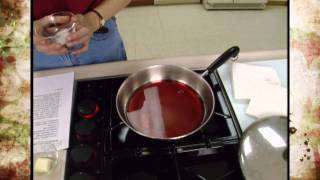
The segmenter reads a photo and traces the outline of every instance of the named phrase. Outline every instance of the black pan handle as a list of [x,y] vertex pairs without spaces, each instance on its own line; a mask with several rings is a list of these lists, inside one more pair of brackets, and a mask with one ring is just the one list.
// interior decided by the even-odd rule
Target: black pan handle
[[217,69],[228,60],[230,59],[235,60],[238,58],[238,55],[240,51],[240,48],[238,46],[234,46],[230,48],[221,55],[212,63],[208,66],[206,70],[202,75],[203,76],[208,75],[206,74],[211,73]]

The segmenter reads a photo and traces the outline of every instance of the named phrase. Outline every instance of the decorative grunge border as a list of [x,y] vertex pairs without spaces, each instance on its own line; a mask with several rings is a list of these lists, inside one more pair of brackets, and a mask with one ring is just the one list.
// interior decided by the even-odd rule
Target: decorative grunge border
[[290,0],[290,30],[289,32],[290,38],[290,120],[290,180],[316,180],[320,179],[320,0]]

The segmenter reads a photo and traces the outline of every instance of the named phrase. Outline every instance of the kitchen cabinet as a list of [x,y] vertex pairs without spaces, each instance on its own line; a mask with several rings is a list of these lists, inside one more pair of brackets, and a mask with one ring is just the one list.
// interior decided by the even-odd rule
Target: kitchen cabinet
[[157,5],[172,4],[183,4],[196,3],[200,3],[200,0],[154,0],[154,4]]
[[208,3],[213,5],[214,4],[221,4],[219,3],[223,4],[228,3],[233,3],[234,0],[209,0]]
[[252,4],[263,3],[267,3],[267,0],[234,0],[234,3],[239,4]]
[[206,9],[210,10],[211,9],[263,9],[266,7],[267,1],[268,0],[203,0],[203,4],[205,8]]

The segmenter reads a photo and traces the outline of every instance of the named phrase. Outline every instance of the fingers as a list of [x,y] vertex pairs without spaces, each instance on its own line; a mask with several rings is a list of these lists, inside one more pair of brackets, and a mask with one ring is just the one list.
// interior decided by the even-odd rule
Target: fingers
[[67,45],[68,47],[72,47],[76,45],[80,44],[83,46],[79,49],[75,49],[77,50],[72,51],[72,54],[77,55],[81,54],[88,50],[88,47],[90,39],[91,35],[90,37],[89,31],[88,29],[79,25],[78,26],[78,31],[71,33],[67,38]]
[[57,43],[53,43],[49,41],[50,40],[44,38],[40,36],[35,35],[33,38],[33,42],[37,50],[46,54],[51,55],[60,55],[68,53],[68,50],[62,45]]
[[84,26],[83,25],[83,15],[75,15],[72,17],[72,21],[76,22],[76,27],[77,31],[70,34],[67,38],[67,45],[68,47],[72,47],[76,45],[81,45],[83,46],[79,49],[74,50],[73,49],[72,54],[77,55],[81,54],[87,51],[88,49],[89,42],[91,37],[91,34],[88,28]]
[[67,54],[68,52],[68,51],[63,45],[56,43],[52,43],[50,44],[45,44],[37,46],[37,50],[41,52],[43,52],[49,55],[60,55]]
[[48,15],[50,16],[46,16],[42,18],[36,22],[39,26],[45,27],[49,25],[50,24],[59,24],[61,28],[64,24],[68,25],[68,24],[72,19],[72,17],[68,15],[58,15],[52,16],[54,15]]
[[[92,33],[89,30],[83,23],[83,15],[75,15],[71,17],[71,21],[76,22],[76,27],[77,31],[75,32],[70,33],[67,37],[67,44],[66,42],[67,48],[66,46],[57,43],[53,43],[39,35],[39,33],[34,36],[34,44],[38,51],[45,53],[49,55],[60,55],[68,53],[67,47],[72,47],[76,45],[81,45],[81,48],[72,51],[72,54],[76,54],[74,55],[80,54],[88,50],[88,47],[91,36]],[[66,16],[60,15],[62,16],[56,16],[54,21],[56,22],[54,23],[62,23],[62,24],[66,21],[70,21],[70,16]],[[46,23],[51,23],[53,22],[50,16],[45,16],[47,17],[42,18],[40,23],[39,21],[39,25],[43,25]],[[55,32],[57,30],[50,28],[52,27],[48,27],[46,31],[52,32],[51,31]]]
[[87,35],[86,35],[82,37],[81,38],[76,40],[69,43],[67,43],[68,48],[69,47],[72,47],[79,44],[83,44],[89,42],[90,41],[90,37]]
[[89,32],[90,31],[86,28],[83,27],[81,28],[77,31],[70,34],[67,38],[67,46],[70,47],[71,47],[77,44],[82,44],[87,41],[89,41],[90,37]]
[[77,55],[81,54],[87,51],[88,49],[89,41],[87,41],[87,43],[86,41],[80,49],[75,49],[77,50],[72,51],[72,54]]
[[76,22],[82,22],[83,18],[83,15],[77,14],[73,16],[72,15],[71,21]]
[[42,18],[38,20],[37,19],[37,24],[39,24],[41,26],[45,26],[51,23],[52,23],[52,18],[50,16],[46,16]]
[[51,15],[52,21],[52,22],[58,24],[62,24],[70,22],[70,21],[72,17],[71,16],[63,15],[59,15],[61,16],[56,16],[52,17]]
[[41,45],[45,45],[47,43],[46,39],[39,37],[41,36],[34,35],[33,38],[33,42],[36,46]]

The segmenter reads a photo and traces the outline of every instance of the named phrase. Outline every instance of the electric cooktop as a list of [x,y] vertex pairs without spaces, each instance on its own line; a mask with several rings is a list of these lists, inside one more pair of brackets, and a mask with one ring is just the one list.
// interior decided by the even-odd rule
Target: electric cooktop
[[70,139],[70,145],[67,154],[67,158],[65,180],[177,180],[240,180],[244,179],[238,162],[238,147],[241,135],[241,130],[238,122],[220,79],[219,75],[216,71],[207,76],[206,79],[213,90],[216,102],[214,113],[207,124],[197,132],[187,137],[180,140],[168,141],[150,139],[137,134],[128,128],[121,120],[117,113],[115,104],[117,91],[121,84],[127,76],[106,77],[98,79],[93,79],[77,80],[76,87],[71,124]]

